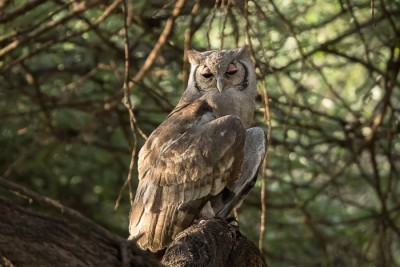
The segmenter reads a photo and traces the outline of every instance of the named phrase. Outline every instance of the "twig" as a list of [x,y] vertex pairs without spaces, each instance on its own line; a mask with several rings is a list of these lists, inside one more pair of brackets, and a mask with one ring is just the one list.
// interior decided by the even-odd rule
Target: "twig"
[[195,16],[199,9],[200,5],[200,0],[196,0],[191,12],[191,16],[188,29],[185,31],[184,44],[183,73],[183,81],[185,85],[187,84],[189,77],[189,73],[187,69],[188,69],[189,65],[188,59],[187,52],[190,48],[193,31],[194,26]]
[[[140,70],[131,80],[128,88],[131,89],[131,87],[139,82],[147,73],[151,67],[154,63],[162,47],[168,39],[173,27],[174,23],[176,19],[179,15],[184,5],[185,0],[178,0],[173,10],[172,14],[167,21],[164,28],[163,32],[161,33],[157,42],[150,53],[147,57],[144,64]],[[124,95],[123,89],[107,104],[107,109],[112,109],[116,107],[121,99]],[[139,131],[139,133],[145,137],[143,132]]]
[[211,19],[209,20],[207,32],[207,39],[208,49],[212,49],[211,48],[210,33],[212,24],[214,20],[217,6],[218,6],[220,0],[215,0],[213,11],[211,17]]
[[[35,1],[30,1],[24,5],[11,11],[7,13],[0,13],[0,23],[3,23],[16,18],[17,17],[24,14],[30,10],[34,9],[35,8],[45,2],[47,1],[45,0],[33,0]],[[1,3],[0,6],[0,11],[3,6],[3,3]]]
[[[220,49],[223,49],[224,47],[224,42],[225,36],[224,31],[226,27],[226,24],[228,20],[229,15],[231,12],[231,0],[228,0],[226,5],[225,8],[225,12],[223,20],[220,31]],[[222,9],[222,6],[221,7]]]
[[[261,96],[263,101],[264,107],[264,123],[268,126],[267,137],[267,147],[263,164],[262,173],[261,171],[262,180],[260,197],[261,201],[261,206],[260,227],[259,234],[258,247],[261,253],[263,252],[263,244],[265,232],[266,218],[266,171],[268,167],[268,154],[271,141],[272,126],[269,105],[269,101],[266,82],[263,79],[263,88]],[[245,25],[246,30],[245,31],[246,40],[249,46],[252,53],[254,59],[256,59],[254,52],[250,34],[250,23],[248,17],[248,4],[246,0],[245,3],[243,15],[244,15],[246,24]],[[264,78],[265,75],[260,67],[259,68]]]
[[262,97],[265,110],[264,115],[264,120],[268,127],[267,136],[267,148],[263,164],[261,192],[261,209],[260,228],[259,241],[258,246],[260,251],[263,252],[263,241],[265,232],[266,218],[266,177],[266,171],[268,167],[268,154],[271,143],[272,129],[271,117],[270,112],[269,105],[269,101],[266,83],[264,79],[263,84],[263,92]]
[[[130,56],[129,45],[128,26],[127,5],[126,0],[122,0],[122,11],[124,19],[124,26],[123,24],[124,32],[124,49],[125,57],[124,74],[124,78],[123,89],[125,100],[125,105],[127,108],[129,113],[131,133],[133,134],[134,144],[132,151],[127,179],[124,184],[120,190],[118,197],[116,201],[114,209],[118,208],[120,201],[122,197],[122,193],[126,186],[126,185],[130,184],[132,177],[133,168],[135,164],[136,151],[137,143],[137,137],[135,131],[136,122],[135,118],[135,114],[134,114],[130,97],[129,86],[129,79],[130,75],[129,70],[129,62]],[[131,187],[129,187],[130,195],[132,194]],[[131,206],[133,204],[131,200]]]
[[[15,65],[22,62],[35,55],[45,50],[58,43],[60,43],[87,32],[98,25],[105,20],[118,5],[121,0],[116,0],[109,6],[107,8],[96,20],[91,26],[83,30],[79,31],[73,32],[62,37],[57,39],[51,39],[44,43],[39,47],[31,52],[25,55],[20,56],[13,61],[6,65],[2,70],[6,71],[10,69]],[[0,50],[0,57],[5,54],[14,49],[20,46],[32,38],[36,37],[46,31],[41,31],[33,36],[28,37],[20,41],[17,40],[4,48]],[[57,23],[53,23],[51,29],[57,25],[61,23],[58,20]],[[59,20],[66,21],[69,16]],[[48,27],[46,27],[46,30],[49,30]],[[83,12],[84,10],[80,11]]]
[[145,75],[153,64],[162,47],[168,39],[169,34],[170,35],[175,20],[178,16],[185,3],[185,0],[178,0],[174,8],[171,16],[167,21],[165,27],[152,51],[150,53],[146,59],[146,60],[143,66],[140,70],[134,77],[132,80],[133,84],[141,80]]
[[84,12],[90,8],[100,3],[102,1],[97,0],[87,5],[87,6],[83,5],[79,8],[76,9],[68,15],[61,18],[61,19],[49,22],[44,28],[38,30],[28,34],[28,36],[21,40],[16,40],[12,42],[0,50],[0,57],[4,56],[5,54],[35,38],[54,28],[59,25],[61,25],[65,23],[69,20],[73,18],[78,14]]

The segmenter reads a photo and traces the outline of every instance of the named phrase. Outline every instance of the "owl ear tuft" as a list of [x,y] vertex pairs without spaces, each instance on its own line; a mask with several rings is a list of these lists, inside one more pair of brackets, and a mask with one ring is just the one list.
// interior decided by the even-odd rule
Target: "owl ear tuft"
[[240,48],[235,49],[236,55],[238,59],[252,58],[251,57],[251,53],[250,46],[248,45],[246,45]]
[[199,52],[195,50],[188,50],[187,53],[188,59],[191,65],[200,65],[200,64],[202,57],[201,52]]

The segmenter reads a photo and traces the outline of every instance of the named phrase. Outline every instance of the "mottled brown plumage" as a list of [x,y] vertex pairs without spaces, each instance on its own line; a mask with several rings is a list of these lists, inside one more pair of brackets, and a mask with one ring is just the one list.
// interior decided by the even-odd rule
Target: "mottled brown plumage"
[[254,184],[257,171],[265,152],[266,145],[264,131],[259,128],[245,129],[250,126],[254,112],[256,89],[254,68],[251,62],[247,47],[233,50],[200,52],[192,51],[188,55],[192,66],[188,87],[177,106],[159,127],[153,132],[140,151],[138,167],[139,175],[139,183],[130,217],[130,239],[135,239],[141,248],[156,251],[164,249],[174,238],[179,233],[191,225],[195,219],[217,216],[222,217],[227,216],[249,191]]

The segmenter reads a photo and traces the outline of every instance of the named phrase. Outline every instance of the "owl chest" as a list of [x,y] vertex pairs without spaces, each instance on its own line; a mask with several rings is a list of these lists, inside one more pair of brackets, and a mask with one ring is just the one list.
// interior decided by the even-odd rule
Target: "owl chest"
[[248,128],[251,124],[254,112],[254,100],[247,95],[239,91],[232,89],[225,92],[218,94],[213,95],[208,101],[213,110],[216,117],[221,117],[227,115],[235,115],[239,117],[246,128]]

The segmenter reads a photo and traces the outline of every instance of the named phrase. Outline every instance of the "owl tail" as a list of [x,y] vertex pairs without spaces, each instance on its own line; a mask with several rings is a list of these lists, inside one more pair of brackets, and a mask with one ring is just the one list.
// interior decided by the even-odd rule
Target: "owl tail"
[[178,225],[169,224],[172,221],[176,221],[179,214],[177,211],[178,207],[173,205],[165,207],[162,211],[154,212],[150,211],[146,211],[144,207],[137,203],[132,210],[131,215],[130,233],[129,240],[134,240],[141,249],[145,250],[147,249],[153,252],[156,252],[161,250],[168,246],[174,236],[174,232],[182,231]]
[[199,209],[201,209],[206,200],[202,198],[187,203],[186,205],[166,205],[162,207],[162,209],[153,211],[147,209],[139,203],[135,203],[130,215],[130,225],[129,227],[130,235],[128,239],[135,241],[140,248],[144,250],[148,249],[153,252],[156,252],[165,249],[179,233],[183,231],[191,225]]

